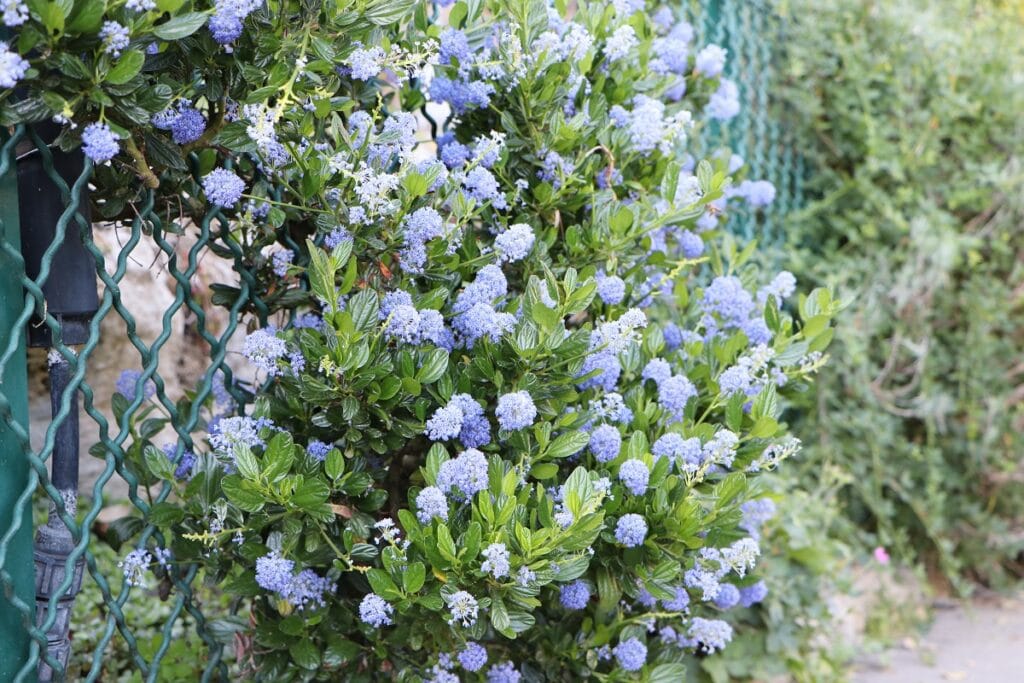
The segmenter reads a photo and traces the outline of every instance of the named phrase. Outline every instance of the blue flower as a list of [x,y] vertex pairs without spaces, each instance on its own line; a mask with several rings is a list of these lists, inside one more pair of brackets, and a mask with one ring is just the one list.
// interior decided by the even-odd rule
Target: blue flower
[[[130,400],[135,399],[136,385],[142,375],[142,371],[125,369],[121,372],[115,386],[118,393]],[[156,394],[156,386],[152,379],[145,381],[142,389],[143,399],[147,400]]]
[[448,460],[442,463],[437,476],[437,487],[443,492],[448,494],[454,486],[458,495],[467,498],[471,498],[479,492],[488,489],[488,462],[483,453],[474,448],[468,448],[460,454],[457,458]]
[[757,539],[760,534],[760,529],[764,524],[775,516],[776,512],[776,506],[774,501],[769,498],[762,498],[743,502],[740,507],[742,515],[740,527],[749,533],[751,537]]
[[647,466],[641,461],[637,459],[631,459],[622,463],[619,469],[618,477],[624,484],[629,491],[635,495],[643,495],[647,489],[650,472]]
[[748,369],[739,365],[728,367],[718,378],[718,382],[721,394],[728,397],[738,393],[746,395],[750,395],[751,389],[756,394],[758,390],[757,386],[753,384],[754,378],[750,376]]
[[466,347],[472,349],[477,340],[487,337],[494,342],[499,341],[503,335],[511,331],[515,324],[515,317],[511,314],[496,311],[493,305],[484,303],[473,304],[468,310],[457,315],[452,322],[453,329],[457,332],[460,340]]
[[104,52],[116,58],[120,56],[122,51],[127,48],[130,42],[130,30],[120,23],[113,21],[105,21],[99,31],[98,36],[103,42],[104,46]]
[[266,591],[282,593],[286,591],[291,582],[295,565],[294,561],[281,557],[277,551],[271,551],[270,553],[256,560],[255,580],[258,586]]
[[768,589],[764,581],[758,581],[757,583],[740,589],[740,593],[739,602],[742,607],[748,608],[764,600],[768,593]]
[[720,584],[720,590],[714,599],[714,603],[719,609],[728,610],[735,606],[739,603],[741,598],[739,589],[734,585],[727,583]]
[[695,617],[692,621],[688,630],[689,637],[699,643],[708,654],[712,654],[717,651],[722,649],[731,641],[733,634],[732,627],[726,622],[719,620],[711,620]]
[[391,614],[393,613],[393,607],[382,598],[374,593],[368,593],[362,600],[359,607],[359,613],[361,621],[375,628],[379,628],[392,624]]
[[476,623],[478,615],[478,601],[469,593],[465,591],[458,591],[449,597],[447,600],[450,612],[450,618],[448,623],[451,625],[458,623],[465,627],[471,627]]
[[523,390],[502,395],[498,400],[495,412],[501,428],[512,431],[522,429],[532,425],[537,415],[537,410],[529,393]]
[[311,456],[315,460],[322,463],[326,458],[328,453],[332,450],[333,446],[332,445],[316,439],[312,439],[308,444],[306,450],[307,454]]
[[209,439],[210,445],[215,451],[233,457],[235,446],[244,445],[250,448],[261,447],[265,446],[265,442],[259,433],[262,428],[274,428],[273,421],[263,418],[254,418],[246,416],[235,416],[222,418],[211,429]]
[[763,306],[766,303],[769,296],[774,296],[777,304],[780,308],[784,300],[791,296],[795,292],[796,286],[796,279],[794,275],[787,271],[782,271],[775,276],[769,284],[758,290],[757,297],[758,303]]
[[521,260],[528,255],[534,244],[535,238],[532,227],[527,224],[519,223],[511,225],[506,231],[501,233],[495,238],[494,247],[500,262],[513,262]]
[[584,580],[577,580],[561,586],[560,591],[559,600],[563,607],[570,610],[581,610],[585,608],[590,600],[591,594],[589,585]]
[[725,121],[733,118],[740,112],[739,91],[737,85],[729,79],[722,79],[717,90],[711,96],[705,110],[706,114],[714,120]]
[[667,600],[663,600],[662,604],[665,609],[670,611],[683,612],[687,612],[690,602],[690,597],[684,586],[676,586],[674,589],[674,598]]
[[324,240],[324,244],[328,249],[333,250],[343,242],[353,240],[351,233],[345,228],[337,225],[332,231],[325,236]]
[[191,106],[186,105],[181,107],[170,124],[170,128],[174,142],[181,145],[193,142],[199,139],[206,129],[206,119],[200,112]]
[[582,377],[596,371],[596,375],[583,381],[579,385],[582,390],[598,387],[607,392],[615,391],[622,368],[616,354],[608,351],[599,351],[590,354],[586,357],[578,376]]
[[492,543],[480,553],[487,559],[481,564],[481,570],[492,575],[495,578],[502,578],[508,576],[510,570],[509,557],[509,553],[504,543]]
[[[196,460],[195,454],[189,450],[184,450],[179,458],[176,462],[176,468],[174,473],[174,477],[179,480],[189,478]],[[162,449],[164,453],[171,462],[174,463],[177,450],[176,444],[172,443],[167,443]]]
[[118,136],[104,123],[94,122],[85,127],[82,134],[83,153],[96,164],[103,163],[114,157],[119,151]]
[[366,49],[360,47],[353,51],[342,63],[350,67],[352,77],[358,80],[368,81],[376,76],[381,71],[385,57],[385,54],[382,48],[376,46]]
[[689,230],[684,230],[679,235],[679,243],[684,256],[689,259],[694,259],[699,257],[704,253],[705,247],[703,240],[700,236]]
[[641,545],[644,541],[648,531],[648,527],[645,520],[641,515],[634,513],[629,513],[621,517],[618,521],[616,527],[615,536],[617,541],[627,547],[636,547]]
[[605,304],[614,305],[621,303],[625,297],[626,289],[625,282],[619,277],[615,275],[607,276],[600,274],[597,277],[597,294]]
[[600,462],[608,462],[613,460],[618,457],[622,442],[622,438],[619,431],[616,427],[606,424],[602,424],[594,429],[589,440],[589,447],[595,458]]
[[684,584],[689,588],[701,591],[702,595],[701,599],[706,601],[714,599],[720,590],[721,586],[718,575],[714,572],[700,567],[695,567],[684,572]]
[[0,8],[3,11],[2,18],[3,23],[9,27],[14,27],[23,24],[29,18],[29,11],[26,3],[22,0],[5,0],[0,4]]
[[463,649],[458,653],[457,657],[461,666],[468,671],[473,672],[478,671],[485,666],[488,658],[487,652],[485,648],[476,642],[469,641]]
[[[16,52],[9,49],[7,43],[0,41],[0,88],[14,88],[18,81],[24,77],[31,64],[24,59]],[[10,12],[20,8],[25,8],[25,5],[11,5],[5,11],[5,21]],[[21,15],[11,14],[12,17]],[[9,26],[15,25],[8,22]]]
[[430,486],[425,488],[417,495],[416,502],[417,511],[416,515],[421,524],[429,524],[434,517],[438,517],[443,521],[447,521],[448,517],[448,502],[442,490],[435,486]]
[[431,418],[426,422],[425,431],[426,436],[433,441],[444,441],[452,439],[458,436],[462,428],[463,413],[460,407],[452,401],[447,406],[437,409]]
[[617,28],[611,36],[607,39],[604,50],[606,56],[609,62],[614,62],[625,58],[633,48],[639,44],[633,27],[629,25],[622,25]]
[[493,207],[499,210],[507,209],[507,200],[494,176],[488,169],[477,166],[467,174],[463,182],[469,196],[477,201],[484,202],[490,201]]
[[487,683],[520,683],[521,675],[516,669],[512,662],[508,661],[492,665],[487,673]]
[[227,208],[233,207],[241,197],[245,190],[245,183],[241,178],[231,171],[223,168],[216,168],[203,178],[203,189],[209,201],[217,206]]
[[745,198],[750,205],[754,208],[761,208],[770,204],[774,201],[776,194],[776,188],[770,181],[764,180],[752,181],[754,180],[744,180],[738,187],[733,190],[732,195]]
[[472,81],[460,78],[454,79],[438,75],[432,81],[429,90],[431,99],[438,102],[447,102],[456,114],[463,114],[472,108],[487,108],[490,103],[490,97],[494,92],[494,85],[481,81]]
[[213,13],[207,24],[212,36],[217,43],[224,45],[231,43],[241,35],[245,18],[261,4],[261,0],[216,0]]
[[288,355],[287,345],[285,341],[277,337],[273,328],[267,328],[256,331],[246,337],[243,348],[243,354],[254,366],[265,371],[267,375],[273,377],[281,374],[282,370],[277,363]]
[[669,418],[670,422],[681,421],[688,401],[697,395],[697,389],[689,379],[681,375],[674,375],[661,382],[658,389],[658,402]]
[[727,50],[715,44],[710,44],[699,51],[695,59],[695,70],[708,78],[716,78],[723,70],[727,55]]
[[458,61],[462,66],[467,66],[472,60],[472,54],[465,33],[454,28],[449,27],[441,33],[438,63],[444,65],[450,64],[453,59]]
[[627,671],[638,671],[643,667],[646,662],[647,654],[647,647],[638,639],[634,637],[621,642],[613,649],[613,653],[621,668]]
[[656,385],[660,385],[664,381],[672,375],[671,367],[668,362],[660,358],[654,358],[645,366],[641,376],[645,380],[650,380],[654,381]]

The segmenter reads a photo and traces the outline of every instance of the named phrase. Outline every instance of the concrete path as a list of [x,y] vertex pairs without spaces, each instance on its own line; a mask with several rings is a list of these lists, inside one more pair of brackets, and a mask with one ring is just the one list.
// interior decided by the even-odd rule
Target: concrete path
[[989,598],[936,610],[934,623],[927,633],[919,637],[906,639],[901,646],[885,654],[877,666],[862,666],[853,677],[853,683],[944,683],[948,681],[967,683],[1024,683],[1024,595],[1012,598]]

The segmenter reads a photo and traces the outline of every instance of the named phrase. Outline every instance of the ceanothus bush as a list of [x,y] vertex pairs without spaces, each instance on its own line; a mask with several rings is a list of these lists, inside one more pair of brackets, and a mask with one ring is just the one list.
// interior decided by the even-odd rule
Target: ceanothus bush
[[[759,504],[747,481],[798,451],[779,420],[786,392],[799,391],[823,361],[837,304],[825,290],[798,297],[791,276],[759,273],[719,226],[731,201],[770,202],[768,188],[739,182],[742,164],[725,153],[697,162],[691,154],[695,133],[709,117],[724,119],[738,106],[735,86],[720,79],[725,50],[693,43],[693,29],[670,10],[631,0],[583,3],[569,13],[562,2],[456,2],[437,23],[424,3],[395,3],[372,14],[373,31],[344,40],[310,14],[283,33],[252,3],[219,3],[200,42],[219,60],[226,44],[249,45],[253,28],[265,26],[286,79],[209,108],[196,98],[170,109],[178,139],[217,140],[203,152],[193,200],[223,217],[241,235],[276,323],[251,331],[243,351],[260,376],[250,406],[213,406],[206,445],[189,452],[194,464],[175,478],[182,455],[141,444],[151,475],[175,482],[180,495],[154,513],[180,572],[195,564],[237,601],[253,644],[248,655],[262,678],[432,681],[682,680],[687,661],[727,648],[741,611],[765,597],[756,573]],[[209,138],[190,108],[206,113],[219,131]]]

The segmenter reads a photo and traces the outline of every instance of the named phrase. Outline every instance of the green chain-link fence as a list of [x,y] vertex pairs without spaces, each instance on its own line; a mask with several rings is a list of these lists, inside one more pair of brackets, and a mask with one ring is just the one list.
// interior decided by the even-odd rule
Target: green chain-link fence
[[725,125],[712,125],[704,130],[700,142],[706,153],[726,146],[745,160],[747,179],[772,181],[777,191],[775,201],[767,208],[757,211],[733,207],[729,230],[745,239],[756,239],[764,245],[777,245],[783,242],[783,217],[800,206],[806,170],[792,128],[785,126],[786,116],[774,98],[772,90],[789,36],[785,22],[774,10],[773,0],[704,0],[691,6],[691,14],[698,36],[697,45],[715,43],[729,50],[724,75],[735,82],[739,90],[741,106],[739,114]]
[[[98,638],[73,638],[71,675],[88,681],[116,679],[122,672],[107,671],[111,651],[124,652],[136,676],[147,681],[161,680],[161,669],[183,624],[205,648],[191,654],[205,680],[228,678],[225,654],[232,633],[205,618],[196,567],[177,567],[167,575],[173,586],[159,635],[141,647],[138,625],[125,607],[141,591],[121,582],[116,568],[98,563],[93,530],[110,500],[110,483],[121,478],[134,519],[134,545],[141,548],[160,533],[145,521],[150,510],[170,496],[170,486],[146,487],[125,465],[131,453],[131,429],[153,400],[170,416],[176,440],[172,458],[180,458],[203,428],[200,407],[220,376],[237,404],[252,400],[227,363],[231,338],[251,321],[265,326],[268,311],[237,235],[215,210],[188,229],[191,244],[182,254],[171,215],[152,190],[146,194],[130,224],[94,226],[120,238],[113,248],[99,244],[83,211],[92,170],[88,161],[80,173],[65,179],[59,172],[60,153],[47,145],[31,127],[0,132],[0,460],[0,631],[6,642],[0,657],[0,681],[62,680],[66,670],[67,645],[47,639],[71,618],[71,603],[80,579],[89,593],[102,597]],[[727,75],[738,83],[744,109],[734,122],[709,130],[700,143],[707,149],[726,144],[749,163],[748,177],[773,181],[779,194],[769,211],[734,213],[729,227],[741,237],[776,241],[782,217],[799,203],[803,171],[782,123],[769,116],[773,65],[782,29],[766,2],[719,0],[693,4],[699,44],[717,42],[730,50]],[[79,319],[81,340],[64,339],[73,321],[54,308],[48,290],[72,273],[61,266],[59,251],[63,243],[80,244],[100,287],[95,314]],[[154,339],[147,343],[138,332],[139,319],[121,287],[136,254],[142,252],[172,286],[172,299],[162,312]],[[104,409],[115,387],[91,380],[90,363],[102,343],[101,326],[119,318],[134,357],[119,359],[123,366],[142,368],[114,413]],[[50,383],[54,390],[52,420],[34,442],[29,434],[26,330],[50,346]],[[79,399],[98,439],[91,452],[102,459],[102,467],[82,489],[82,501],[68,488],[68,473],[52,478],[47,466],[55,459],[62,468],[77,449],[66,433],[77,422]],[[187,403],[170,391],[164,376],[179,359],[167,356],[181,316],[189,317],[190,353],[207,357]],[[217,306],[217,324],[211,324],[212,304],[194,295],[200,264],[210,255],[230,263],[238,288],[226,306]],[[42,232],[19,216],[18,191],[55,206],[55,222]],[[36,164],[48,188],[18,187],[19,168],[26,163]],[[36,557],[33,561],[33,508],[50,504],[49,524],[39,524]],[[44,234],[47,243],[33,245],[40,262],[27,264],[21,234],[36,242]],[[91,288],[96,280],[62,284],[74,288]],[[147,601],[159,600],[158,589],[140,596]]]

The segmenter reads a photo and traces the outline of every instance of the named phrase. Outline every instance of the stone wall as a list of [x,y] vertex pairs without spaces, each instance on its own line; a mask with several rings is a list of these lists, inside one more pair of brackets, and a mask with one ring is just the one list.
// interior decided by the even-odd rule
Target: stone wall
[[[128,258],[127,271],[119,287],[123,304],[135,319],[135,333],[148,348],[162,332],[164,312],[173,305],[177,283],[167,270],[168,256],[148,237],[144,235]],[[96,408],[109,420],[111,436],[117,433],[110,405],[117,381],[123,369],[141,370],[141,354],[129,340],[125,320],[112,309],[102,321],[100,342],[87,361],[87,380],[94,390]],[[195,314],[183,305],[171,319],[171,335],[160,349],[158,371],[164,380],[167,397],[174,402],[196,385],[209,363],[209,346],[197,332]],[[235,284],[238,280],[230,262],[204,250],[196,273],[191,280],[191,295],[204,308],[208,332],[219,337],[227,325],[227,310],[211,304],[212,283]],[[51,419],[45,349],[29,349],[30,420],[33,444],[39,448]],[[88,449],[99,440],[99,425],[82,410],[80,422],[80,493],[91,496],[96,479],[106,466],[104,461],[89,455]],[[117,259],[128,237],[128,229],[108,225],[95,225],[94,240],[105,254],[107,272],[114,272]],[[244,378],[252,377],[238,352],[247,330],[241,325],[229,343],[228,364]],[[189,249],[195,244],[194,230],[170,239],[176,248],[179,269],[184,269]],[[103,489],[107,502],[127,497],[127,484],[116,473]],[[168,429],[154,440],[159,444],[173,440],[173,432]],[[97,282],[102,302],[104,285]]]

